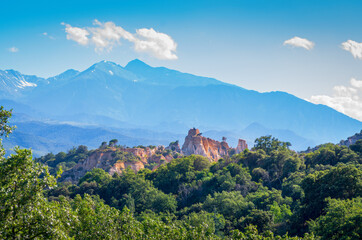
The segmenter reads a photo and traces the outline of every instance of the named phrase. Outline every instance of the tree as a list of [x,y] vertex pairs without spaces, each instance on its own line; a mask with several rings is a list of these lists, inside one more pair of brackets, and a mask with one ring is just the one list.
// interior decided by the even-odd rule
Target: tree
[[358,197],[350,200],[328,199],[328,206],[326,209],[326,214],[321,216],[314,221],[311,221],[309,224],[311,229],[313,233],[322,237],[322,240],[331,240],[336,239],[340,240],[355,239],[362,239],[362,198]]
[[8,111],[3,108],[3,106],[0,106],[0,136],[1,136],[5,135],[6,137],[10,134],[11,134],[14,128],[15,127],[11,127],[13,126],[8,125],[8,122],[12,115],[12,110],[10,110]]
[[109,145],[110,147],[114,147],[118,142],[118,140],[117,139],[113,139],[109,141]]
[[[55,186],[56,182],[56,178],[50,175],[47,167],[33,161],[31,150],[15,148],[15,153],[9,157],[5,157],[5,150],[0,146],[0,239],[38,239],[42,238],[49,239],[64,239],[68,238],[66,222],[71,222],[69,214],[63,214],[67,212],[66,206],[56,202],[49,202],[44,196],[42,191],[46,188],[51,188]],[[0,135],[6,135],[10,134],[13,128],[7,125],[8,120],[11,115],[11,111],[7,111],[0,107]]]
[[100,147],[101,149],[105,149],[107,146],[107,142],[102,142]]
[[101,187],[107,184],[111,181],[112,178],[110,174],[106,172],[102,169],[98,168],[95,168],[85,174],[79,181],[79,185],[83,183],[84,182],[90,182],[94,181]]
[[83,145],[79,145],[76,151],[76,154],[86,154],[88,151],[88,147]]
[[350,149],[357,153],[361,154],[362,156],[362,139],[358,140],[355,142],[355,144],[350,145]]
[[210,161],[206,157],[200,156],[195,156],[194,160],[194,164],[193,165],[195,170],[197,171],[201,171],[208,168],[210,165]]
[[140,239],[140,233],[141,225],[131,216],[127,210],[121,212],[118,210],[107,205],[98,197],[85,194],[83,198],[78,194],[71,203],[72,208],[78,217],[79,223],[75,225],[75,229],[71,234],[74,238],[79,240],[86,239],[136,239]]
[[258,230],[262,231],[263,232],[267,230],[270,230],[273,220],[272,218],[272,214],[269,212],[257,209],[253,209],[246,217],[242,217],[239,221],[241,226],[246,227],[249,225],[253,225],[257,226]]
[[67,229],[64,224],[66,220],[62,221],[63,217],[68,217],[61,212],[61,205],[56,202],[50,202],[44,197],[42,192],[46,188],[53,188],[56,182],[54,177],[50,175],[47,168],[33,161],[30,150],[16,148],[15,153],[8,158],[0,155],[0,239],[22,239],[45,238],[63,239],[67,238]]
[[350,199],[356,197],[362,197],[362,170],[350,165],[341,166],[335,167],[330,170],[316,172],[307,176],[303,181],[301,185],[305,194],[303,201],[304,204],[303,209],[303,214],[304,220],[315,219],[321,215],[328,202],[324,200],[329,197],[343,199]]
[[183,218],[185,225],[189,225],[195,227],[202,226],[203,224],[206,228],[205,235],[205,237],[213,236],[211,235],[215,234],[224,228],[225,224],[225,220],[223,216],[223,215],[215,213],[210,213],[203,211],[202,211],[198,213],[193,212]]
[[276,138],[275,138],[270,135],[266,136],[263,136],[259,138],[258,137],[255,141],[254,150],[263,149],[268,155],[271,151],[275,150],[284,149],[290,148],[291,144],[290,142],[284,142],[280,141]]
[[246,215],[252,208],[253,204],[245,199],[238,191],[229,192],[224,191],[220,193],[215,193],[213,197],[209,195],[204,203],[203,207],[206,211],[211,212],[215,211],[223,215],[227,219],[232,221]]

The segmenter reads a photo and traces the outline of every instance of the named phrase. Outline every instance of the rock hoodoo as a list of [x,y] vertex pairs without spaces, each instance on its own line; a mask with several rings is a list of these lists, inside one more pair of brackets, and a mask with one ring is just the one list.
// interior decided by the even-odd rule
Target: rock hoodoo
[[240,153],[244,151],[246,149],[248,149],[248,146],[245,140],[241,139],[239,139],[238,144],[236,148],[236,153]]
[[[213,160],[216,161],[224,156],[229,156],[229,150],[234,149],[229,147],[225,137],[223,137],[222,142],[217,141],[209,138],[203,137],[199,130],[200,129],[193,128],[189,130],[188,134],[185,139],[185,141],[182,147],[182,153],[185,155],[190,155],[192,154],[201,155]],[[238,147],[235,149],[238,154],[248,147],[245,140],[240,139],[239,142]]]

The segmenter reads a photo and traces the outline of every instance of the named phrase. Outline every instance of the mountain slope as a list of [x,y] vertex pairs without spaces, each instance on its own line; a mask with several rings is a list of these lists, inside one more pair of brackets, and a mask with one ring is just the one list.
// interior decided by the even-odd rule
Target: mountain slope
[[287,142],[292,142],[292,149],[303,150],[316,145],[314,141],[301,137],[289,130],[277,129],[269,129],[265,127],[258,123],[254,122],[244,129],[237,131],[216,131],[214,130],[205,132],[203,135],[215,139],[222,139],[222,137],[226,137],[229,144],[230,142],[230,146],[236,146],[240,137],[247,141],[248,146],[251,148],[254,144],[255,139],[261,136],[271,135],[277,138],[282,141]]
[[98,148],[103,141],[108,141],[112,139],[117,139],[119,144],[129,146],[131,147],[141,145],[168,145],[168,143],[180,137],[179,135],[167,133],[158,133],[140,129],[108,129],[97,127],[79,127],[66,124],[52,124],[36,121],[28,121],[24,122],[12,122],[11,124],[17,127],[11,135],[3,140],[3,144],[6,149],[11,149],[18,145],[22,148],[32,148],[34,156],[40,156],[50,152],[56,152],[68,150],[79,145],[85,145],[91,148]]
[[16,71],[12,70],[8,70],[2,71],[0,69],[0,98],[5,97],[9,98],[12,97],[17,97],[21,96],[23,92],[27,91],[37,86],[36,82],[28,81],[26,80],[37,80],[37,77],[33,76],[22,75],[22,74]]
[[209,130],[226,131],[234,131],[238,132],[255,122],[271,130],[282,129],[290,132],[289,137],[296,136],[313,141],[317,144],[325,142],[336,142],[362,129],[362,123],[330,108],[322,105],[316,105],[284,92],[277,92],[261,93],[221,82],[215,79],[196,76],[161,67],[152,67],[138,60],[133,60],[125,68],[112,62],[103,61],[95,64],[83,72],[72,70],[66,72],[56,77],[47,79],[47,83],[32,88],[16,100],[28,105],[38,111],[47,113],[52,119],[68,121],[83,124],[97,124],[101,126],[107,125],[107,118],[112,126],[120,128],[129,125],[139,128],[150,129],[157,132],[170,130],[175,133],[185,133],[189,128],[198,127],[205,132]]
[[138,77],[139,81],[144,81],[150,84],[165,86],[175,87],[182,86],[204,86],[212,84],[213,85],[227,85],[227,84],[212,78],[202,77],[180,72],[162,67],[152,67],[137,59],[135,59],[127,64],[124,69],[128,71],[132,72]]

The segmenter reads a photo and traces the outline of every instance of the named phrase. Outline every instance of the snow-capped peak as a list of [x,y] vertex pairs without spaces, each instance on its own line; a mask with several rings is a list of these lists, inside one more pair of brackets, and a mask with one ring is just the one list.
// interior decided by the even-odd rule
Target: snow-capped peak
[[37,85],[38,84],[28,82],[23,79],[22,79],[17,83],[17,87],[19,88],[32,87],[36,87]]

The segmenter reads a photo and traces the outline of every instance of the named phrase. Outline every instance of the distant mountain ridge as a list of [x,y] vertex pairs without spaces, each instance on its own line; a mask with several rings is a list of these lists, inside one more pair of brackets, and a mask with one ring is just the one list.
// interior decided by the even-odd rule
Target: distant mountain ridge
[[[7,72],[2,71],[1,79],[6,79],[6,84],[0,80],[0,96],[31,107],[34,111],[28,115],[36,119],[39,113],[44,115],[53,120],[83,125],[92,125],[103,127],[128,128],[149,129],[156,132],[172,132],[176,134],[181,134],[194,127],[202,129],[205,133],[209,131],[234,132],[246,134],[238,137],[246,139],[254,139],[254,134],[246,129],[254,123],[258,126],[254,131],[277,133],[292,143],[297,142],[297,151],[312,145],[327,142],[336,142],[362,130],[362,123],[323,105],[316,105],[284,92],[276,92],[260,93],[256,91],[246,89],[211,78],[201,77],[161,67],[152,67],[137,59],[130,62],[124,67],[112,62],[104,61],[95,64],[84,71],[68,70],[57,76],[46,79]],[[30,86],[20,88],[23,79]]]
[[32,88],[37,87],[37,84],[31,81],[32,80],[37,77],[24,75],[16,71],[12,70],[8,70],[2,71],[0,69],[0,97],[20,96],[21,92],[29,90],[29,88]]

